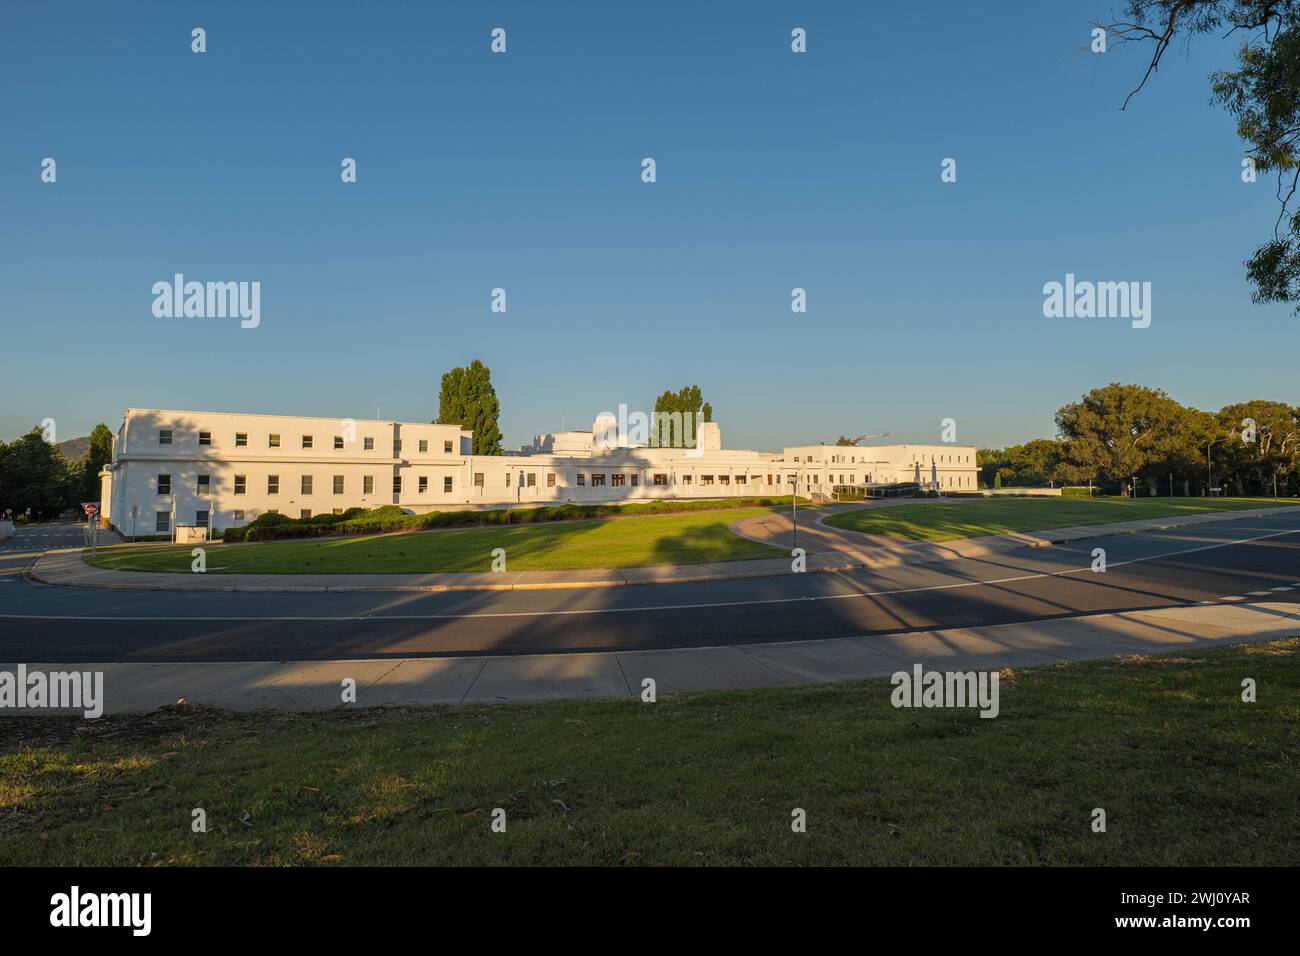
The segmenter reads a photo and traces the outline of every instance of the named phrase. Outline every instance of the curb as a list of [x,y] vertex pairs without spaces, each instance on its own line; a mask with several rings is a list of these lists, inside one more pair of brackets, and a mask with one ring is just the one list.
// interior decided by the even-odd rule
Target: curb
[[[243,585],[193,587],[184,585],[132,583],[72,582],[46,576],[37,570],[48,556],[84,553],[84,548],[49,550],[33,561],[24,571],[24,579],[48,586],[116,590],[206,592],[317,593],[340,592],[425,592],[512,591],[603,588],[692,583],[784,576],[792,573],[784,567],[680,575],[667,580],[627,579],[619,569],[611,569],[618,579],[582,581],[515,582],[498,584],[354,585],[273,586]],[[1300,506],[1290,506],[1217,512],[1167,519],[1137,519],[1148,523],[1139,528],[1106,529],[1105,525],[1096,525],[1096,532],[1027,532],[1025,538],[1009,538],[959,551],[946,545],[959,545],[962,539],[951,542],[928,542],[946,553],[891,554],[868,560],[857,559],[809,568],[803,573],[842,573],[983,557],[1028,548],[1040,548],[1087,540],[1172,530],[1200,524],[1300,512]],[[126,576],[141,572],[120,571],[108,573]]]

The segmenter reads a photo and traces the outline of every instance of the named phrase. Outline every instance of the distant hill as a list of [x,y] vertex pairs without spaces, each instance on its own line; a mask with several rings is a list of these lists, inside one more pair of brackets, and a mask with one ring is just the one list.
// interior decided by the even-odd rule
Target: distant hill
[[56,444],[57,449],[69,462],[76,462],[89,451],[90,438],[87,436],[70,439]]

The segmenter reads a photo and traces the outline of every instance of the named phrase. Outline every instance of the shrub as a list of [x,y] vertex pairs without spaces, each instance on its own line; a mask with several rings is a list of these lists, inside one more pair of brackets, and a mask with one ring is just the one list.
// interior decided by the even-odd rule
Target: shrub
[[[621,504],[567,504],[509,509],[452,511],[412,514],[393,504],[373,509],[352,508],[340,515],[324,514],[297,520],[284,515],[264,514],[245,526],[225,529],[222,539],[228,543],[264,541],[303,537],[359,535],[446,528],[513,525],[634,515],[759,507],[785,506],[790,497],[754,497],[750,498],[681,501],[659,500]],[[812,504],[808,499],[798,498],[800,504]]]

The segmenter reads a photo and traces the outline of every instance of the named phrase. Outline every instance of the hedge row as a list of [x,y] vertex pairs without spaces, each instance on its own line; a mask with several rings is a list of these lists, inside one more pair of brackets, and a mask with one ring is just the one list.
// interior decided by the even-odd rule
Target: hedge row
[[[579,505],[575,504],[477,511],[452,511],[412,514],[393,504],[374,509],[353,508],[339,515],[325,514],[299,520],[278,514],[263,514],[246,526],[224,529],[224,542],[264,541],[305,537],[368,534],[456,527],[497,526],[623,516],[786,505],[791,500],[787,497],[751,497],[719,500],[659,500],[621,504]],[[799,503],[812,504],[807,499],[799,498]]]

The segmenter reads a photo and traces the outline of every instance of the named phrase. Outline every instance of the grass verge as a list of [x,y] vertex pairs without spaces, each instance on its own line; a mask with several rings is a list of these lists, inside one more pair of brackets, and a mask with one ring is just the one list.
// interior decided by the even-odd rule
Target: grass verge
[[[509,571],[537,571],[616,568],[784,557],[788,552],[734,535],[728,527],[746,516],[765,513],[767,508],[459,530],[445,530],[347,538],[292,540],[231,546],[206,544],[207,573],[252,573],[279,574],[491,572],[494,548],[504,549]],[[191,573],[191,548],[138,548],[119,546],[102,549],[90,563],[105,569]]]
[[1037,498],[1003,499],[990,498],[921,505],[859,510],[831,515],[824,520],[826,524],[853,531],[919,540],[939,541],[1016,532],[1037,531],[1082,525],[1300,504],[1293,499],[1117,498],[1078,499],[1074,498]]
[[[0,865],[301,864],[916,864],[1293,865],[1300,848],[1300,639],[1171,655],[1003,671],[1000,717],[981,720],[974,711],[893,709],[887,679],[826,686],[664,696],[655,705],[626,700],[278,715],[168,709],[151,715],[99,719],[27,718],[0,721]],[[1249,676],[1258,684],[1259,702],[1241,702],[1241,682]],[[791,832],[792,809],[807,811],[808,833]],[[193,809],[206,810],[208,833],[191,832]],[[1107,833],[1090,830],[1095,807],[1107,811]],[[491,832],[491,813],[506,809],[506,833]]]

